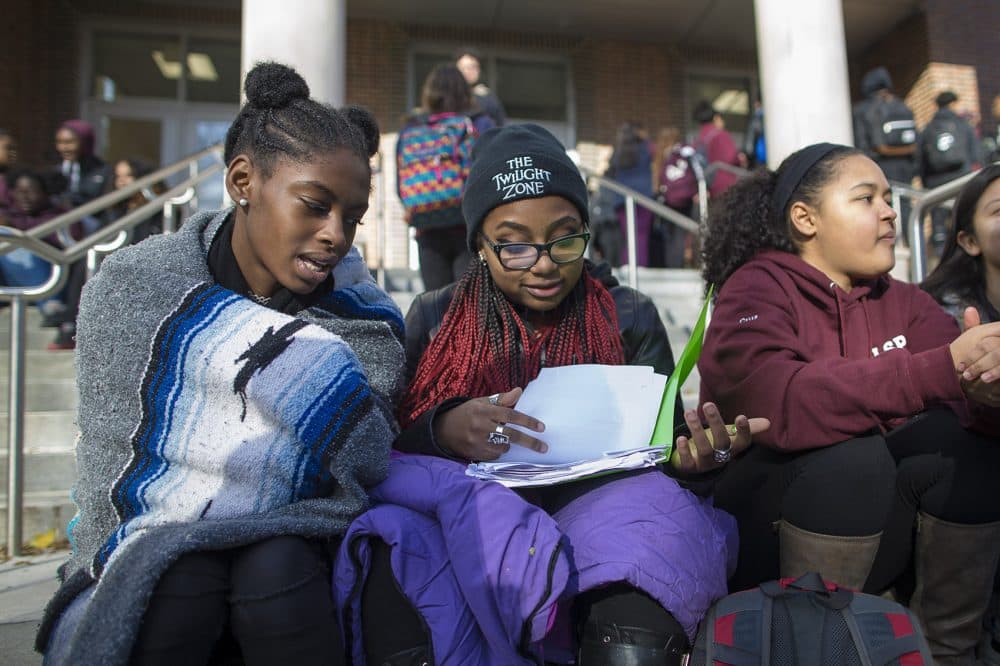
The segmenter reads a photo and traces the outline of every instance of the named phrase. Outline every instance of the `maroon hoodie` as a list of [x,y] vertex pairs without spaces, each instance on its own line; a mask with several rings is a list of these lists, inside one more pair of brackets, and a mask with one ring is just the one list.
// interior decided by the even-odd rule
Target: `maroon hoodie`
[[992,432],[997,410],[966,402],[948,346],[960,333],[956,322],[931,297],[916,286],[886,276],[855,286],[848,294],[817,269],[791,253],[770,250],[761,253],[731,275],[719,293],[698,366],[701,377],[701,399],[715,401],[723,414],[770,418],[771,427],[754,441],[781,450],[802,450],[835,444],[877,429],[884,432],[932,406],[948,405],[966,426],[974,421],[983,429]]

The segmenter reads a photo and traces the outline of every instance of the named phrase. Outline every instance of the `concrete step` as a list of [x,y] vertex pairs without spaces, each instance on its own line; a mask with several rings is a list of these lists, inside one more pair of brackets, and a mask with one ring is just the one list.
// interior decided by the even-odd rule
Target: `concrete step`
[[[76,420],[77,416],[76,410],[53,410],[45,411],[26,412],[24,419],[24,432],[25,454],[32,453],[37,450],[50,449],[72,450],[76,438],[77,430]],[[7,451],[8,419],[5,413],[0,418],[0,450]]]
[[[25,493],[67,491],[76,483],[76,467],[75,450],[57,450],[26,451],[23,460],[23,478]],[[0,498],[5,498],[7,490],[8,456],[5,449],[0,456]]]
[[[39,379],[75,379],[76,374],[74,362],[74,351],[69,351],[28,350],[25,355],[25,381]],[[6,382],[9,375],[9,349],[0,346],[0,381]]]
[[[68,489],[59,491],[37,491],[25,494],[23,500],[23,509],[21,526],[23,540],[26,544],[35,536],[55,529],[58,538],[64,538],[66,534],[66,527],[76,512],[76,506],[71,502]],[[0,497],[0,543],[6,545],[7,525],[7,497]]]
[[[24,404],[27,412],[51,411],[68,411],[75,412],[78,405],[78,393],[75,378],[36,380],[30,376],[26,376],[25,385]],[[9,410],[8,378],[2,378],[0,382],[0,416],[6,416]]]

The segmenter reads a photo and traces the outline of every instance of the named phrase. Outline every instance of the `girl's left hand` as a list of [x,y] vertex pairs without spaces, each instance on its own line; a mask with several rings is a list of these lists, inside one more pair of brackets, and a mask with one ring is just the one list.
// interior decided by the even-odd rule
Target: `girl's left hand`
[[[769,420],[764,418],[748,418],[743,415],[736,416],[735,424],[727,427],[715,403],[707,402],[701,407],[708,423],[708,430],[703,427],[696,410],[686,410],[684,414],[685,421],[691,433],[690,437],[678,436],[670,462],[675,470],[684,474],[699,474],[721,467],[733,457],[738,455],[750,446],[753,435],[766,431],[770,425]],[[728,451],[725,462],[718,462],[717,448],[719,452]],[[713,446],[713,442],[728,442],[728,448],[721,446]]]

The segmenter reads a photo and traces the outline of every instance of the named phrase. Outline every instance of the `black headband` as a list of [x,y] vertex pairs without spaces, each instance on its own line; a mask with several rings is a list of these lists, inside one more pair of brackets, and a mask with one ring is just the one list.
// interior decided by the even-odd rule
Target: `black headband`
[[772,197],[772,209],[775,215],[782,216],[791,199],[792,195],[810,169],[832,151],[846,146],[829,143],[818,143],[803,148],[789,156],[782,165]]

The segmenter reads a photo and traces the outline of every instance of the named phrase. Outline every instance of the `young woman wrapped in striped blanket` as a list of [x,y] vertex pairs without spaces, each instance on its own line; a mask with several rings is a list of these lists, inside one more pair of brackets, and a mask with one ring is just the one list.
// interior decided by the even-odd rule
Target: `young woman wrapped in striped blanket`
[[77,503],[79,511],[70,526],[72,556],[61,572],[63,583],[48,608],[36,645],[50,664],[201,663],[241,652],[245,663],[331,664],[343,661],[330,586],[330,554],[352,518],[368,507],[367,489],[384,478],[396,426],[392,416],[403,366],[401,314],[390,298],[375,285],[352,241],[368,205],[371,174],[368,158],[377,150],[379,132],[370,114],[357,108],[333,109],[310,99],[305,81],[287,66],[264,62],[249,72],[246,82],[247,101],[225,139],[226,187],[236,207],[194,215],[177,234],[154,237],[112,255],[85,290],[79,317],[77,359],[80,392]]

